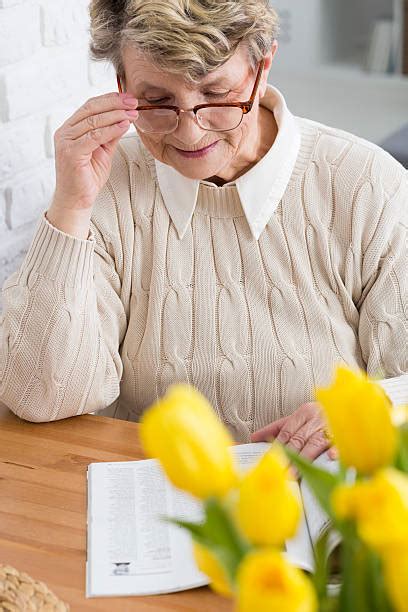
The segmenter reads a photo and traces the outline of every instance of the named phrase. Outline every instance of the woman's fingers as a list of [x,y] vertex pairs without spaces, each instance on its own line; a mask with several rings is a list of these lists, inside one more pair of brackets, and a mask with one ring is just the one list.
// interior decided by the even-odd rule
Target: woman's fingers
[[301,405],[295,412],[288,416],[277,420],[269,424],[263,428],[255,432],[251,435],[251,439],[253,442],[268,441],[276,439],[283,444],[287,443],[295,432],[309,420],[313,418],[318,413],[320,414],[317,404],[310,402]]
[[82,155],[88,155],[107,144],[120,138],[129,127],[130,123],[137,118],[137,99],[132,99],[131,103],[125,103],[126,95],[114,93],[111,93],[88,99],[56,132],[59,148],[63,148],[68,154],[73,154],[74,157],[79,155],[79,151]]
[[[330,441],[325,432],[325,422],[318,404],[314,402],[310,402],[300,406],[292,415],[282,418],[253,433],[251,437],[252,442],[277,440],[282,444],[286,445],[302,455],[312,461],[325,451],[330,448]],[[335,448],[329,452],[329,456],[333,459],[337,457]]]
[[304,457],[312,461],[324,452],[329,449],[328,455],[332,459],[337,459],[338,455],[336,448],[330,448],[330,440],[327,435],[325,429],[326,424],[319,405],[315,402],[310,402],[300,406],[292,415],[278,420],[253,433],[250,438],[254,442],[276,440],[294,450]]
[[137,100],[133,103],[130,106],[123,101],[131,96],[113,92],[95,97],[89,99],[66,120],[62,127],[67,128],[72,127],[92,116],[114,110],[126,110],[135,109],[137,104]]
[[300,452],[300,455],[311,461],[313,461],[323,453],[330,448],[330,442],[325,435],[324,431],[320,430],[315,433],[308,439]]
[[[299,409],[288,418],[287,418],[286,422],[280,430],[276,438],[280,443],[292,446],[299,451],[302,446],[298,449],[297,446],[301,445],[303,440],[302,433],[299,437],[297,435],[299,431],[303,430],[304,426],[308,432],[309,416],[307,412]],[[294,444],[291,444],[292,440]]]
[[123,135],[129,127],[130,124],[128,120],[103,128],[92,130],[79,138],[69,141],[68,150],[70,155],[74,158],[83,156],[87,156],[92,153],[100,147]]
[[301,405],[293,414],[286,418],[286,422],[278,434],[276,439],[283,444],[291,446],[299,452],[303,447],[307,439],[316,431],[321,427],[321,415],[320,410],[317,404],[313,402],[309,402]]
[[251,434],[251,441],[256,442],[269,441],[274,440],[289,417],[284,417],[280,419],[273,422]]
[[77,140],[91,131],[100,130],[107,127],[112,126],[126,120],[132,121],[136,119],[138,114],[136,110],[126,110],[122,109],[89,116],[81,121],[70,127],[66,131],[66,136],[72,140]]
[[330,447],[328,451],[328,455],[331,460],[337,460],[339,457],[339,453],[337,447],[333,446],[331,447]]
[[[314,419],[307,420],[302,426],[298,427],[284,443],[291,448],[297,452],[300,453],[306,445],[311,437],[317,434],[321,428],[321,424],[319,419],[313,418]],[[279,441],[279,435],[278,438]]]

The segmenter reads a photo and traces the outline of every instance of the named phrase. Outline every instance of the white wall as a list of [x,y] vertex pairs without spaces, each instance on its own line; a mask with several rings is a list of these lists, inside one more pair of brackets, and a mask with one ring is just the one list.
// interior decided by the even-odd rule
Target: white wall
[[[334,1],[335,9],[335,18],[333,24],[332,32],[335,39],[336,53],[346,58],[361,53],[366,53],[375,20],[383,18],[392,19],[394,10],[394,0],[341,0],[341,2]],[[328,1],[333,3],[333,0]]]
[[20,264],[31,240],[37,220],[42,212],[48,208],[55,186],[53,139],[55,130],[81,105],[90,97],[118,89],[112,68],[103,63],[91,62],[88,57],[89,22],[88,9],[89,0],[0,0],[0,285]]

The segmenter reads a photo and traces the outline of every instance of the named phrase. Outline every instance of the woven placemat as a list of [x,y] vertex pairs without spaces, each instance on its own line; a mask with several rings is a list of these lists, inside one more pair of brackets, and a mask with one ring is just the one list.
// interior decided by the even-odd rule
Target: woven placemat
[[69,605],[61,601],[50,590],[45,583],[35,580],[25,573],[21,572],[10,566],[0,564],[0,612],[69,612]]

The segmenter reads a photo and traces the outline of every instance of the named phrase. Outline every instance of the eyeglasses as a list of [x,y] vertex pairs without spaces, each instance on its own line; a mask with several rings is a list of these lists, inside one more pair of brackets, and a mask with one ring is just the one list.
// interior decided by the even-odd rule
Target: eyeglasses
[[[134,122],[139,130],[146,133],[153,133],[168,134],[174,132],[178,127],[181,113],[193,112],[195,120],[200,127],[204,130],[211,131],[230,131],[236,129],[241,123],[244,115],[251,111],[259,84],[264,64],[264,59],[260,63],[251,95],[248,101],[244,102],[237,102],[201,104],[189,109],[184,110],[176,106],[166,105],[155,106],[149,105],[137,106],[138,116]],[[123,93],[120,77],[117,74],[117,80],[119,92]]]

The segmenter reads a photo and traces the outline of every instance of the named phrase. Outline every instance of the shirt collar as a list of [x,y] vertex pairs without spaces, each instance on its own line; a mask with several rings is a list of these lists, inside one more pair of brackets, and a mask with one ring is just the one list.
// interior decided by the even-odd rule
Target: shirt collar
[[[249,171],[228,185],[235,184],[238,192],[243,210],[252,234],[257,241],[278,205],[286,189],[296,162],[300,147],[300,131],[294,116],[288,109],[284,98],[280,91],[268,84],[265,96],[261,99],[260,104],[273,111],[278,128],[278,134],[271,148]],[[180,239],[183,237],[190,223],[196,206],[200,183],[207,183],[203,181],[187,178],[170,166],[155,159],[158,184],[166,207]]]

